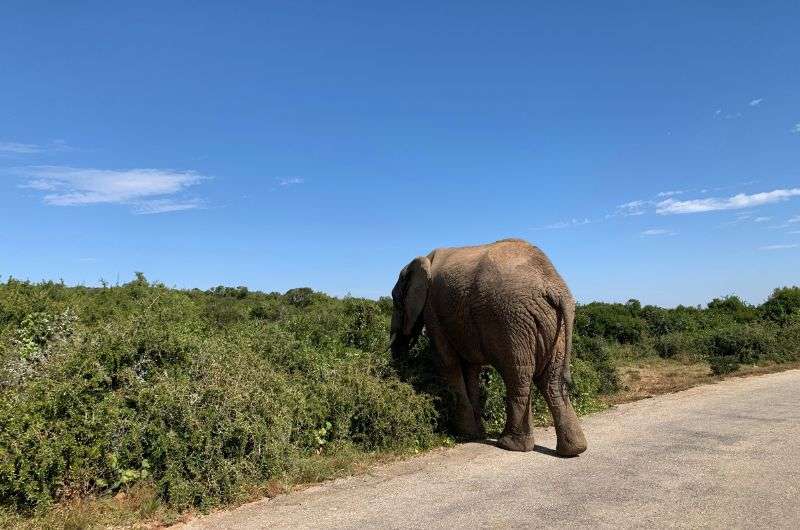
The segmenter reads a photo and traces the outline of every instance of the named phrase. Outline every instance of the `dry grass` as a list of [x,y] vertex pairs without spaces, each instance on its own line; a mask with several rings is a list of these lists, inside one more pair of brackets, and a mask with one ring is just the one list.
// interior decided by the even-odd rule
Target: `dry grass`
[[117,528],[154,528],[176,522],[181,519],[177,513],[166,510],[159,501],[151,485],[132,487],[114,496],[78,498],[56,505],[41,515],[33,517],[23,517],[12,515],[0,515],[0,526],[5,528],[54,530],[60,529]]
[[673,359],[663,359],[659,357],[649,357],[621,364],[617,368],[621,383],[621,390],[608,396],[601,396],[602,401],[610,405],[624,403],[647,398],[657,395],[676,392],[700,385],[714,383],[726,379],[777,372],[791,369],[800,368],[800,362],[758,365],[741,365],[736,373],[718,376],[711,373],[708,363],[689,360]]

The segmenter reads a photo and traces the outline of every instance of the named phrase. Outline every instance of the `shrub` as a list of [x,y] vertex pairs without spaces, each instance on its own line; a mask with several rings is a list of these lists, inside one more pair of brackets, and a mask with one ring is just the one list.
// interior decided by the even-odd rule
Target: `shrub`
[[755,324],[723,327],[709,332],[706,339],[707,350],[714,373],[728,373],[725,371],[735,371],[739,364],[749,363],[753,364],[761,361],[774,359],[775,351],[775,332],[765,325]]
[[[145,481],[153,483],[162,501],[173,507],[207,507],[239,497],[249,486],[305,472],[307,459],[323,457],[328,447],[349,447],[362,452],[419,449],[433,444],[436,413],[431,396],[417,392],[392,374],[387,353],[376,350],[386,342],[386,319],[375,302],[364,300],[336,300],[320,295],[301,311],[287,302],[278,322],[244,318],[219,318],[218,303],[223,301],[234,315],[249,315],[252,308],[271,303],[273,296],[237,290],[232,294],[218,288],[212,293],[174,291],[139,278],[121,287],[71,292],[55,301],[32,285],[0,285],[0,305],[7,303],[9,293],[32,312],[13,316],[0,332],[3,384],[0,388],[0,510],[30,511],[44,508],[55,501],[77,495],[107,493]],[[71,311],[59,311],[64,301],[101,319],[77,323]],[[27,362],[26,377],[8,378],[9,368],[16,368]]]
[[800,313],[795,312],[792,316],[776,333],[776,340],[775,351],[780,360],[789,361],[795,361],[800,360]]
[[345,313],[347,320],[346,329],[343,340],[346,345],[366,351],[377,351],[388,347],[387,333],[388,323],[386,316],[378,305],[371,301],[356,299],[346,299],[345,304]]
[[686,359],[698,360],[702,359],[707,352],[707,344],[705,335],[700,332],[671,332],[656,337],[653,341],[653,348],[658,355],[663,358],[669,358],[680,357]]
[[644,330],[644,322],[639,316],[638,302],[631,300],[628,305],[595,303],[578,306],[576,311],[575,328],[577,334],[586,337],[604,338],[630,344],[638,342],[641,338]]
[[738,297],[734,295],[731,295],[721,299],[717,298],[708,303],[708,310],[713,313],[719,313],[726,316],[739,323],[752,322],[758,318],[758,312],[756,308],[744,302]]
[[581,336],[575,336],[573,339],[573,357],[589,363],[593,369],[592,377],[596,377],[596,385],[595,391],[600,393],[607,394],[618,390],[619,386],[619,380],[616,371],[612,354],[610,349],[604,340],[596,337],[585,338]]
[[800,313],[800,287],[785,287],[775,289],[770,297],[759,307],[765,318],[782,325],[786,325],[792,318],[794,314]]
[[715,355],[710,357],[709,358],[709,363],[712,373],[716,375],[725,375],[737,371],[740,363],[736,357],[730,356],[725,356]]

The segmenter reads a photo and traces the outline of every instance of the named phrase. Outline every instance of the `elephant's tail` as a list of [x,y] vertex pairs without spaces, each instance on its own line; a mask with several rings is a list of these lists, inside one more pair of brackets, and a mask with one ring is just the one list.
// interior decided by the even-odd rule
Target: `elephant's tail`
[[[557,311],[556,347],[560,329],[557,328],[563,328],[564,337],[563,366],[563,377],[568,385],[572,385],[572,379],[570,365],[572,347],[575,304],[570,294],[561,292],[550,292],[548,297],[551,303]],[[557,356],[557,348],[554,352]]]
[[565,349],[564,352],[564,362],[563,375],[564,379],[568,385],[572,386],[572,379],[570,367],[573,335],[574,312],[574,304],[571,300],[565,303],[562,298],[562,308],[561,306],[563,320]]

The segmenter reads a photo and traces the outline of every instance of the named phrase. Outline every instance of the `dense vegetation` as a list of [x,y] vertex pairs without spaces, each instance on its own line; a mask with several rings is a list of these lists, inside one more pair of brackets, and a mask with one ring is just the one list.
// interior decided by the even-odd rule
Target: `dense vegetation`
[[[102,494],[144,483],[151,484],[160,502],[177,509],[193,506],[204,508],[239,498],[248,488],[276,479],[301,479],[310,462],[344,453],[411,452],[442,443],[448,427],[448,397],[430,371],[430,347],[423,336],[404,364],[394,364],[386,352],[392,300],[336,299],[303,287],[280,294],[221,287],[207,291],[170,289],[138,277],[122,286],[72,287],[52,282],[36,284],[9,279],[0,285],[0,511],[17,514],[43,510],[58,500],[89,494]],[[615,366],[622,357],[651,356],[707,360],[714,373],[734,371],[740,364],[797,360],[800,356],[800,288],[777,289],[765,303],[755,308],[732,296],[712,301],[706,309],[642,307],[634,299],[625,304],[593,303],[579,307],[575,327],[572,398],[579,413],[597,408],[596,395],[618,390]],[[485,418],[495,433],[503,425],[502,382],[494,371],[484,373]],[[537,410],[545,420],[545,406],[537,397]]]

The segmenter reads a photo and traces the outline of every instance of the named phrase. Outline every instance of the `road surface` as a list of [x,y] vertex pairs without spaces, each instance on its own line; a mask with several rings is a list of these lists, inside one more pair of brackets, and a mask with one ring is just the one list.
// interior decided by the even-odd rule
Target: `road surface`
[[538,429],[537,452],[511,453],[487,444],[470,443],[378,468],[368,475],[338,480],[191,521],[187,528],[422,528],[627,527],[800,528],[800,369],[762,376],[739,378],[628,404],[582,419],[589,445],[588,451],[575,459],[554,457],[555,438],[553,429]]

